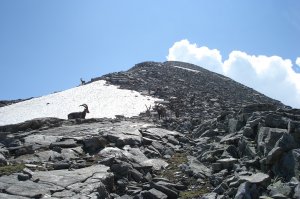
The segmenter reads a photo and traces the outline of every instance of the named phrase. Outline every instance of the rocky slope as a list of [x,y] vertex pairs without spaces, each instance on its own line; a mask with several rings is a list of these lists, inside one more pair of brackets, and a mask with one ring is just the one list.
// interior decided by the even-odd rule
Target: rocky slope
[[167,109],[166,117],[159,120],[156,112],[152,110],[137,117],[127,118],[120,115],[115,119],[100,118],[81,120],[66,120],[55,118],[42,118],[0,127],[0,198],[150,198],[290,198],[300,198],[300,190],[299,178],[300,172],[300,110],[293,109],[223,76],[213,73],[194,65],[178,62],[144,62],[135,66],[126,72],[113,73],[92,80],[95,81],[101,79],[124,88],[138,91],[144,94],[164,99],[162,103]]

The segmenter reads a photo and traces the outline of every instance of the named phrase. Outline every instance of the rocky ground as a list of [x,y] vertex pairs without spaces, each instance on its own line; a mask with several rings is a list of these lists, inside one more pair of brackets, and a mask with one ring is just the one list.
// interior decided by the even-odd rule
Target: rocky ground
[[25,101],[33,98],[27,98],[29,99],[25,99],[11,100],[0,100],[0,107],[8,106],[9,105],[20,102]]
[[[229,79],[193,65],[177,62],[158,63],[154,62],[144,62],[125,72],[109,74],[92,80],[103,79],[122,88],[135,90],[164,99],[161,103],[167,108],[167,116],[159,120],[156,112],[152,110],[137,117],[127,118],[118,115],[116,119],[63,120],[55,118],[41,118],[17,124],[0,127],[0,198],[137,198],[209,198],[213,199],[232,198],[300,198],[300,186],[299,182],[300,168],[300,110],[293,109]],[[179,67],[189,68],[185,70]]]

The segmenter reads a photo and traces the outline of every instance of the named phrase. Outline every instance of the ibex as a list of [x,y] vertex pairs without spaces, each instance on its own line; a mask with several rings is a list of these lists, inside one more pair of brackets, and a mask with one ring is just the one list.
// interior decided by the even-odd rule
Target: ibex
[[166,117],[166,108],[164,106],[160,105],[156,105],[153,109],[157,111],[159,120],[163,117]]
[[75,112],[68,114],[68,119],[80,119],[78,118],[83,119],[85,119],[86,113],[89,113],[88,106],[86,104],[81,104],[83,105],[79,105],[84,107],[84,110],[81,112]]
[[145,114],[146,112],[146,116],[151,117],[151,104],[148,108],[147,105],[145,105],[147,110],[146,110]]
[[80,77],[81,85],[85,85],[86,82],[81,78]]

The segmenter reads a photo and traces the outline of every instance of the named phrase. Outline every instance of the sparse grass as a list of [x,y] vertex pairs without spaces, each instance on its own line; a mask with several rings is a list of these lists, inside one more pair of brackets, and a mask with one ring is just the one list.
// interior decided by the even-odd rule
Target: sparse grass
[[167,169],[161,173],[161,177],[164,177],[168,179],[172,182],[176,183],[178,182],[178,178],[175,174],[176,172],[180,172],[181,171],[178,166],[181,164],[186,163],[187,163],[188,159],[187,158],[187,154],[183,153],[175,153],[173,157],[172,158],[168,160],[169,165]]
[[160,176],[166,178],[172,182],[175,183],[182,182],[182,179],[184,179],[184,183],[189,188],[185,191],[181,191],[180,194],[180,198],[182,199],[186,199],[199,198],[199,196],[201,196],[206,193],[209,193],[210,184],[207,181],[204,185],[202,184],[200,185],[194,177],[188,177],[181,173],[180,174],[181,170],[179,167],[180,164],[186,163],[188,162],[187,155],[189,154],[183,153],[175,153],[173,157],[168,160],[169,165],[168,168],[160,173]]
[[199,196],[203,195],[203,194],[211,192],[205,187],[204,187],[202,188],[201,188],[193,190],[189,190],[180,192],[180,198],[182,199],[186,199],[199,198]]
[[12,164],[14,165],[10,165],[2,166],[0,168],[0,176],[7,175],[8,175],[22,171],[25,167],[25,165],[23,164]]

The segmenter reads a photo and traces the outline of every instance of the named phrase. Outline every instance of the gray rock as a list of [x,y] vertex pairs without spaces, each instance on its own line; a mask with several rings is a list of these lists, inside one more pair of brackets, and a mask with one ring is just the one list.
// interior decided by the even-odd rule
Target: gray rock
[[57,170],[66,169],[70,168],[71,164],[67,162],[56,162],[52,165],[54,170]]
[[294,192],[293,198],[298,198],[296,199],[300,198],[300,184],[299,184],[295,187]]
[[35,134],[27,136],[24,139],[24,143],[28,145],[33,145],[33,146],[35,150],[41,148],[48,148],[52,142],[53,143],[57,142],[63,137],[61,136],[56,136],[46,135],[38,134]]
[[143,174],[137,170],[136,169],[132,169],[130,170],[129,171],[129,175],[131,178],[132,179],[137,182],[147,181],[146,180],[145,178],[144,180]]
[[187,156],[188,160],[188,165],[190,169],[191,170],[193,175],[201,174],[208,177],[209,176],[210,176],[212,172],[211,171],[211,170],[199,161],[195,157],[191,156]]
[[179,145],[179,141],[173,136],[172,135],[168,135],[167,138],[170,143],[174,145]]
[[235,133],[231,133],[231,134],[226,135],[223,137],[222,138],[220,142],[221,144],[225,144],[232,145],[230,144],[234,145],[237,145],[238,141],[241,139],[242,135],[242,134]]
[[241,131],[243,132],[243,136],[250,138],[253,138],[255,135],[253,129],[251,127],[247,127],[247,126]]
[[222,168],[222,164],[220,163],[213,163],[211,166],[213,172],[215,173],[220,171],[224,168]]
[[30,179],[30,176],[27,174],[20,173],[19,175],[18,173],[18,180],[21,181],[25,181]]
[[46,183],[37,183],[27,180],[29,181],[19,181],[10,186],[4,191],[9,194],[15,195],[32,198],[40,198],[45,195],[47,194],[51,194],[51,192],[60,191],[64,190],[63,189],[62,187],[55,185],[50,185]]
[[283,178],[288,181],[293,177],[295,177],[299,179],[300,175],[299,167],[300,165],[300,149],[294,149],[283,155],[281,159],[275,164],[271,168],[273,173],[278,176]]
[[31,145],[23,145],[21,146],[13,147],[9,147],[8,149],[10,153],[16,155],[14,156],[19,156],[27,154],[32,154],[34,153],[33,146]]
[[53,193],[51,196],[51,197],[64,198],[71,198],[76,195],[76,193],[72,191],[68,190],[64,190],[62,191]]
[[294,137],[290,134],[286,133],[285,132],[277,142],[276,141],[275,147],[280,147],[286,152],[290,150],[295,149],[297,146],[296,141],[295,143]]
[[252,145],[243,137],[243,138],[239,140],[238,145],[238,149],[239,157],[246,157],[250,159],[256,158],[255,157],[257,153],[256,150],[254,146],[250,146]]
[[240,156],[238,155],[239,153],[237,149],[234,145],[229,145],[224,152],[224,153],[227,152],[230,156],[234,158],[238,158]]
[[144,199],[167,199],[168,197],[168,196],[160,191],[157,190],[153,188],[147,191],[142,191],[141,194]]
[[155,182],[157,183],[155,184],[162,185],[169,188],[169,189],[173,189],[175,188],[177,190],[185,190],[187,187],[185,185],[177,183],[178,184],[176,184],[169,182],[165,181],[162,179],[153,179],[154,183]]
[[254,199],[258,198],[259,195],[257,190],[256,185],[249,182],[245,182],[241,184],[238,189],[237,193],[234,198],[237,199]]
[[257,148],[259,153],[265,156],[273,149],[276,143],[283,135],[283,134],[287,133],[287,130],[285,129],[280,129],[265,127],[261,127],[259,130],[258,134],[257,143]]
[[229,133],[234,133],[239,130],[238,127],[238,120],[237,120],[233,118],[231,118],[230,120],[229,118],[228,125],[229,129]]
[[223,195],[226,191],[226,190],[230,189],[229,188],[226,183],[222,182],[221,184],[216,187],[213,191],[214,192],[220,195]]
[[284,152],[284,150],[280,147],[276,147],[272,149],[268,154],[266,158],[266,164],[271,165],[275,164],[276,162],[280,160]]
[[162,192],[168,196],[168,198],[178,198],[178,194],[179,196],[178,192],[175,191],[163,185],[156,183],[150,183],[151,188],[153,188]]
[[12,195],[4,193],[0,193],[0,198],[5,199],[28,199],[28,197],[24,197],[16,195]]
[[118,179],[123,178],[123,177],[128,178],[128,175],[129,171],[133,169],[132,165],[126,162],[118,162],[120,163],[113,164],[111,167],[111,171],[115,173],[115,174]]
[[154,170],[161,170],[166,168],[169,164],[165,161],[161,159],[149,159],[147,160],[146,160],[140,163],[143,166],[152,166]]
[[202,199],[217,199],[218,194],[213,192],[214,193],[209,193],[205,194],[200,198]]
[[0,166],[4,166],[7,165],[7,161],[5,157],[0,153]]
[[156,141],[155,141],[151,143],[152,146],[162,154],[164,152],[165,148],[160,142]]
[[300,144],[300,121],[290,121],[288,124],[288,133],[294,137],[294,139],[298,145],[299,148]]
[[208,130],[207,130],[199,137],[211,137],[218,136],[219,135],[218,131],[217,131],[210,129]]
[[84,181],[88,179],[89,178],[93,178],[97,177],[99,180],[106,180],[106,179],[111,177],[111,175],[108,171],[109,168],[105,166],[101,165],[94,165],[92,166],[72,171],[66,170],[41,171],[39,171],[35,172],[32,178],[37,179],[41,182],[42,182],[55,185],[62,187],[67,187],[76,183]]
[[231,170],[232,169],[234,164],[238,162],[239,161],[235,158],[226,158],[222,159],[216,160],[218,161],[216,162],[221,164],[223,169]]
[[274,128],[287,129],[288,125],[288,121],[289,122],[287,118],[285,118],[278,114],[271,113],[271,114],[266,115],[265,118],[265,125],[268,127]]
[[23,171],[23,173],[29,175],[30,178],[33,176],[34,172],[27,168],[25,168],[21,171]]
[[49,147],[51,149],[55,147],[68,148],[73,148],[78,146],[77,142],[73,139],[67,139],[63,141],[55,142],[51,143]]
[[239,176],[240,180],[249,182],[253,184],[260,184],[264,185],[268,183],[270,179],[270,176],[266,174],[262,173],[256,173],[250,176],[248,175],[245,175]]
[[23,155],[15,159],[16,160],[25,163],[37,163],[37,162],[41,163],[51,161],[57,160],[61,160],[63,159],[62,155],[54,151],[50,150],[51,151],[44,151],[38,152],[34,154],[27,155]]
[[278,181],[273,184],[269,185],[267,188],[269,192],[269,194],[272,198],[273,197],[280,194],[281,195],[286,196],[284,197],[291,198],[292,196],[292,189],[287,183],[283,183],[280,181]]
[[169,135],[175,136],[175,137],[179,135],[179,133],[175,131],[165,130],[167,129],[155,128],[150,128],[146,130],[148,131],[146,132],[148,132],[153,135],[155,135],[161,138],[166,137]]
[[84,150],[88,152],[89,153],[94,153],[99,151],[100,149],[105,148],[106,144],[107,144],[107,140],[102,137],[88,137],[83,140]]
[[80,158],[81,155],[85,155],[84,154],[82,147],[77,147],[75,148],[66,148],[62,149],[60,153],[61,153],[62,158],[66,161],[69,161]]

